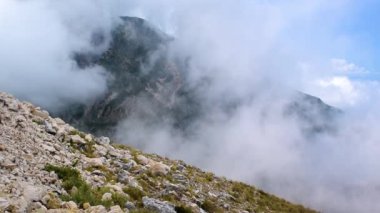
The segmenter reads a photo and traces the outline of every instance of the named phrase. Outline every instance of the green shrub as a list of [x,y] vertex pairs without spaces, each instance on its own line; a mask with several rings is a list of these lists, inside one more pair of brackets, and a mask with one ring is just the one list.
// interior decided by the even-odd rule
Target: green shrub
[[[112,193],[112,200],[108,201],[103,201],[101,200],[104,193],[110,192],[110,188],[104,187],[93,188],[88,184],[84,181],[80,174],[77,170],[70,167],[65,166],[61,167],[50,165],[46,165],[44,170],[51,172],[53,170],[62,181],[62,185],[65,190],[70,193],[61,197],[63,201],[73,201],[80,206],[87,202],[94,206],[95,205],[102,205],[108,208],[113,205],[125,206],[123,205],[128,201],[128,197],[124,195],[116,193]],[[73,190],[73,188],[74,187],[77,189]]]
[[145,193],[138,188],[136,187],[132,187],[131,186],[124,188],[123,191],[128,194],[131,198],[137,201],[140,201],[145,195]]
[[207,199],[201,204],[201,208],[206,211],[210,213],[220,213],[224,212],[222,208],[221,210],[220,206],[219,208],[215,201],[208,199]]

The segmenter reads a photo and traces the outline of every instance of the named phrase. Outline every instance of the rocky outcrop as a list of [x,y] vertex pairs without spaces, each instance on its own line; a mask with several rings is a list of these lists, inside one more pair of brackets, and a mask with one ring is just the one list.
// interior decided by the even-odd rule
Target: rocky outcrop
[[20,102],[8,94],[0,93],[0,212],[110,212],[114,213],[125,212],[258,212],[314,212],[301,206],[292,204],[248,185],[220,178],[179,161],[172,160],[152,154],[146,154],[127,146],[117,144],[104,137],[97,137],[79,131],[60,119],[50,117],[49,113],[26,102]]

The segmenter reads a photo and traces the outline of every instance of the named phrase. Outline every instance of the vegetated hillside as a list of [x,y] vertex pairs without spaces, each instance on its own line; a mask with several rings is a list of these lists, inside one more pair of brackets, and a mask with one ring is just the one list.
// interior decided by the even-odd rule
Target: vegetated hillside
[[172,160],[153,154],[146,154],[132,148],[112,142],[106,137],[96,137],[77,130],[60,119],[50,117],[49,113],[29,103],[19,101],[5,93],[0,93],[0,212],[153,212],[293,212],[316,212],[300,205],[296,205],[266,193],[256,188],[243,183],[232,181],[222,177],[217,177],[210,173],[202,171],[181,161]]
[[[73,104],[57,115],[78,128],[96,134],[112,136],[113,131],[119,122],[131,116],[141,117],[145,120],[159,125],[163,122],[170,122],[171,126],[181,131],[186,130],[191,124],[205,116],[211,110],[202,96],[207,90],[210,79],[206,79],[195,86],[189,86],[187,78],[187,65],[188,59],[169,57],[169,44],[174,40],[153,27],[143,19],[132,17],[122,17],[122,23],[112,31],[112,39],[109,49],[101,55],[94,55],[87,53],[77,53],[75,59],[80,67],[98,65],[103,66],[112,77],[109,81],[107,93],[97,98],[94,102],[85,104]],[[284,110],[284,116],[296,116],[303,124],[306,134],[312,134],[334,129],[333,119],[337,113],[335,109],[323,103],[320,99],[299,92]],[[211,107],[219,107],[228,111],[242,100],[227,100],[223,103],[211,104]]]

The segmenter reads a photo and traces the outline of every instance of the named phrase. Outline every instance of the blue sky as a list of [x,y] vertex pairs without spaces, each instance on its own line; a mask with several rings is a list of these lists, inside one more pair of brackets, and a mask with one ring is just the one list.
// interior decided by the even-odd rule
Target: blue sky
[[[348,56],[353,58],[355,62],[360,64],[365,67],[372,72],[379,72],[380,62],[379,58],[380,54],[380,1],[371,0],[369,1],[357,1],[343,20],[340,27],[342,32],[346,33],[358,43],[357,50],[349,53],[348,52]],[[373,76],[374,77],[379,78],[378,74]]]

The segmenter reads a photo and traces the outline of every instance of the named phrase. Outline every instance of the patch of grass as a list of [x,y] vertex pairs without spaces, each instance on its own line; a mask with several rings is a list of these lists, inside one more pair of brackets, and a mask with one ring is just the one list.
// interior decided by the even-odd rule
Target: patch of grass
[[201,208],[206,211],[210,213],[220,213],[224,212],[223,209],[222,209],[217,205],[216,201],[209,199],[207,199],[201,204]]
[[116,193],[112,193],[112,200],[114,204],[115,205],[119,205],[120,207],[124,207],[126,202],[130,199],[127,198],[129,197],[123,194]]
[[43,125],[44,123],[44,121],[39,119],[32,119],[32,123],[33,122],[39,125]]
[[78,188],[84,185],[86,185],[85,181],[82,179],[80,174],[77,170],[70,167],[66,166],[61,167],[55,166],[49,164],[45,166],[45,170],[50,172],[53,171],[56,173],[59,179],[62,179],[63,182],[62,183],[63,188],[67,191],[71,190],[74,186]]
[[129,195],[133,200],[137,201],[141,201],[142,199],[145,195],[145,193],[143,191],[136,187],[132,187],[130,186],[123,189],[123,191]]
[[174,203],[178,201],[178,199],[175,195],[171,194],[165,194],[167,195],[162,195],[161,198],[162,199],[169,202]]
[[[80,206],[87,202],[94,206],[95,205],[102,205],[108,208],[113,205],[118,205],[123,206],[128,199],[126,195],[116,193],[112,193],[112,200],[108,201],[102,201],[101,199],[104,193],[110,192],[110,188],[106,187],[101,187],[93,188],[88,184],[84,181],[80,174],[77,170],[67,166],[62,167],[50,165],[46,165],[44,170],[51,172],[53,170],[62,181],[62,187],[70,193],[68,195],[64,195],[60,198],[65,201],[73,201]],[[74,186],[77,190],[72,190]]]
[[213,181],[214,179],[214,174],[209,172],[207,172],[204,177],[205,177],[205,179],[209,182]]

